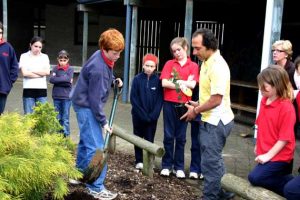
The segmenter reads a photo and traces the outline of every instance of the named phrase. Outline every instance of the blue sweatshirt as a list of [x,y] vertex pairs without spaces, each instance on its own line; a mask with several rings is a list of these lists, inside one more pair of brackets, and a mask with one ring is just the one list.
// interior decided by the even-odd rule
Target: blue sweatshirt
[[94,115],[96,119],[100,123],[102,127],[107,123],[106,118],[104,111],[104,106],[108,99],[111,86],[113,79],[113,71],[104,61],[101,55],[101,51],[98,50],[90,57],[84,65],[81,71],[78,79],[76,83],[71,92],[70,97],[73,103],[79,106],[83,107],[90,108]]
[[157,120],[159,117],[163,103],[163,91],[160,79],[156,74],[151,75],[148,80],[148,75],[143,72],[134,77],[132,84],[130,96],[130,100],[132,105],[132,111],[131,109],[132,116],[137,118],[143,121],[149,122]]
[[66,71],[62,69],[63,68],[58,69],[58,66],[55,66],[52,71],[50,76],[49,81],[50,83],[54,84],[52,92],[52,98],[55,99],[69,99],[69,97],[72,87],[71,79],[73,78],[74,70],[72,67],[68,67],[68,68]]
[[18,76],[18,72],[19,66],[17,58],[15,52],[13,48],[8,42],[3,42],[5,43],[0,44],[0,93],[5,94],[9,94],[14,82],[17,80]]

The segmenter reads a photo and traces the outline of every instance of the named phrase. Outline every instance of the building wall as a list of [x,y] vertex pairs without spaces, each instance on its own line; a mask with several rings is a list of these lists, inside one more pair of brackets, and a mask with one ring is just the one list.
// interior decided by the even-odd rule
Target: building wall
[[[45,49],[50,58],[51,64],[55,64],[57,55],[58,52],[63,49],[67,50],[70,54],[70,61],[72,65],[76,65],[80,66],[82,58],[82,46],[78,44],[79,45],[74,45],[74,36],[75,20],[74,20],[76,9],[76,4],[71,4],[67,6],[63,6],[47,5],[45,11],[46,25],[46,29],[45,36],[46,42]],[[88,47],[89,51],[94,51],[97,47]]]
[[7,40],[12,44],[15,49],[18,58],[18,60],[21,54],[22,53],[28,51],[29,47],[29,44],[33,34],[33,6],[25,1],[23,2],[8,1],[8,35]]
[[[47,5],[45,11],[46,9],[46,41],[45,50],[49,57],[52,65],[56,63],[56,57],[58,52],[62,49],[67,50],[70,54],[70,64],[77,66],[82,66],[82,45],[78,43],[75,43],[75,32],[76,24],[75,16],[77,11],[76,8],[76,4],[71,4],[67,6]],[[92,25],[89,30],[94,31],[89,34],[89,41],[93,41],[94,44],[88,46],[88,51],[87,55],[88,59],[98,48],[98,45],[97,45],[100,34],[104,31],[109,28],[115,28],[122,32],[125,38],[125,28],[126,30],[125,21],[126,21],[125,17],[106,16],[99,14],[97,16],[98,20],[98,26]],[[122,76],[124,63],[124,52],[121,57],[116,64],[115,72],[118,76]],[[80,12],[76,14],[82,15],[84,13]]]

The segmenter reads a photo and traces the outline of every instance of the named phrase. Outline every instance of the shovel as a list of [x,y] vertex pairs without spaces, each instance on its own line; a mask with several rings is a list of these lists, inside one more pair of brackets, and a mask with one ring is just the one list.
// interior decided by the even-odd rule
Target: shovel
[[[110,139],[110,135],[111,135],[107,130],[104,143],[104,148],[103,150],[99,149],[97,149],[87,168],[84,172],[81,182],[86,183],[93,183],[100,175],[107,161],[108,155],[108,146]],[[113,122],[117,104],[118,98],[122,92],[122,89],[117,86],[119,81],[115,81],[113,91],[114,89],[114,97],[111,111],[109,119],[109,127],[112,127]]]

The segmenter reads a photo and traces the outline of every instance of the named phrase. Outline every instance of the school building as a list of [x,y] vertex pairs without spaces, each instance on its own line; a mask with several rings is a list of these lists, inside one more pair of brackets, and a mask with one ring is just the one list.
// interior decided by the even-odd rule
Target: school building
[[170,41],[177,36],[186,36],[190,41],[192,32],[201,26],[212,29],[218,38],[221,52],[230,66],[233,83],[232,92],[232,100],[239,106],[243,105],[245,107],[236,107],[238,112],[254,114],[257,101],[257,94],[256,77],[262,66],[270,62],[270,44],[277,39],[289,39],[293,45],[294,54],[293,59],[300,53],[300,20],[298,16],[296,1],[286,0],[253,0],[249,1],[243,0],[76,0],[26,0],[2,0],[1,10],[2,14],[1,20],[4,24],[8,41],[13,45],[19,58],[20,54],[28,50],[30,39],[35,35],[41,35],[45,40],[45,45],[43,51],[48,54],[52,65],[56,63],[57,52],[64,49],[70,52],[72,65],[79,67],[97,48],[99,34],[108,28],[115,28],[121,31],[126,39],[126,48],[115,69],[116,76],[123,77],[126,91],[122,98],[123,101],[128,101],[128,94],[132,77],[141,70],[141,57],[148,52],[154,53],[159,56],[160,60],[158,71],[162,69],[164,62],[172,57],[169,48]]

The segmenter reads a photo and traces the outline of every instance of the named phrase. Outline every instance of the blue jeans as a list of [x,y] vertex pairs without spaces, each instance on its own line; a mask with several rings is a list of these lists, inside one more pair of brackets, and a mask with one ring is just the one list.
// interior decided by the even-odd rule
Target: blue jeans
[[33,109],[35,105],[36,107],[37,102],[41,102],[43,104],[47,102],[47,97],[41,97],[35,98],[27,97],[23,97],[23,104],[24,114],[28,114],[33,113]]
[[[80,132],[80,138],[79,143],[77,149],[77,155],[76,166],[80,171],[84,172],[87,168],[95,153],[97,149],[104,150],[104,141],[102,133],[102,129],[99,123],[96,119],[91,109],[89,108],[79,106],[73,103],[73,107],[76,114],[79,128]],[[91,184],[85,184],[88,188],[94,191],[99,192],[104,189],[104,181],[106,176],[107,170],[107,163],[103,169],[99,177]]]
[[168,102],[164,102],[163,107],[164,130],[164,137],[163,144],[164,142],[165,153],[163,157],[162,158],[162,169],[165,169],[184,170],[184,151],[186,140],[186,134],[187,124],[188,123],[183,120],[179,120],[175,110],[175,103]]
[[263,187],[276,193],[280,195],[283,195],[283,189],[286,183],[292,179],[293,178],[291,174],[290,167],[290,163],[284,162],[278,162],[280,161],[272,162],[271,161],[264,164],[259,164],[249,173],[248,178],[249,181],[252,185],[257,186]]
[[191,123],[191,157],[190,168],[190,172],[194,172],[198,174],[202,173],[201,172],[201,155],[199,139],[198,140],[199,134],[199,121],[193,121],[189,122]]
[[226,143],[226,139],[229,135],[233,126],[234,122],[232,121],[224,126],[221,120],[217,126],[204,122],[200,122],[199,136],[199,140],[201,152],[201,167],[202,173],[204,177],[203,200],[218,200],[220,199],[219,195],[221,194],[221,179],[225,172],[225,168],[224,161],[222,155],[222,151]]
[[300,189],[299,191],[300,185],[300,176],[298,176],[294,178],[290,181],[284,186],[284,197],[288,200],[299,200],[300,198]]
[[71,100],[67,99],[53,99],[54,106],[56,110],[58,113],[57,118],[62,126],[63,126],[63,132],[65,137],[69,136],[70,134],[69,118],[70,114]]
[[7,98],[7,95],[5,94],[1,94],[0,92],[0,116],[4,111],[5,107]]

